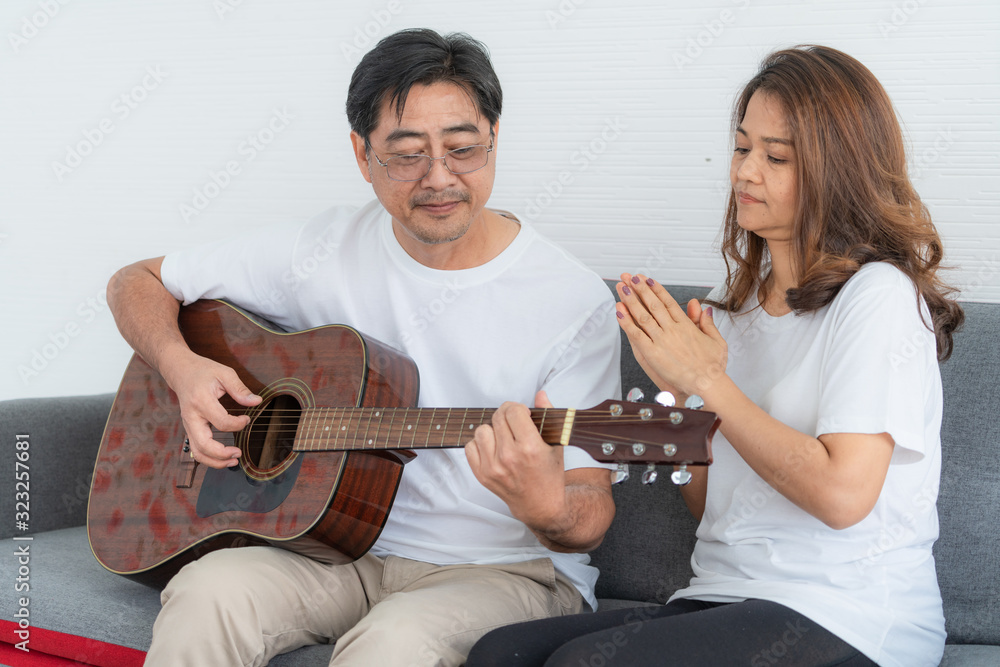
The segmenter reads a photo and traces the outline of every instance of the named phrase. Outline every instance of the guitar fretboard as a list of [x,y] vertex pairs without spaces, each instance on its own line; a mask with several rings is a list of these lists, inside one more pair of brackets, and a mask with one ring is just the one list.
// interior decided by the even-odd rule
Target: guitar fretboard
[[[461,408],[309,408],[302,411],[295,439],[294,451],[335,451],[368,450],[448,448],[462,447],[473,438],[477,426],[490,423],[495,409]],[[567,443],[575,411],[564,409],[539,409],[531,409],[532,420],[546,443],[555,445]]]

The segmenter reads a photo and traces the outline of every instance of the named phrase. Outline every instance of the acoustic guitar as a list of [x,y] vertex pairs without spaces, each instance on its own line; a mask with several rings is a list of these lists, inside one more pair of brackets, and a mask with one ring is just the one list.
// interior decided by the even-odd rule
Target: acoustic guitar
[[[224,302],[203,300],[181,308],[179,326],[192,351],[234,368],[243,382],[264,400],[250,409],[226,397],[221,402],[230,412],[250,415],[250,424],[239,432],[215,432],[216,440],[241,448],[240,465],[220,470],[196,464],[186,440],[177,399],[161,376],[137,355],[131,357],[112,407],[95,464],[88,507],[87,526],[92,551],[104,568],[151,585],[161,585],[185,563],[217,548],[261,544],[281,546],[335,563],[347,563],[364,555],[376,540],[390,511],[403,467],[420,449],[464,447],[480,424],[489,423],[494,409],[414,408],[418,393],[418,373],[414,362],[401,353],[346,326],[333,325],[285,334]],[[532,409],[531,413],[543,439],[554,446],[577,445],[602,462],[692,465],[711,463],[711,439],[720,421],[711,412],[609,400],[591,409]]]

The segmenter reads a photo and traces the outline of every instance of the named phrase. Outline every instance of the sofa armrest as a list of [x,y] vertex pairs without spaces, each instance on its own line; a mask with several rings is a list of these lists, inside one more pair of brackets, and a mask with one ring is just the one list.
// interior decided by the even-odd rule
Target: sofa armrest
[[[25,511],[25,505],[15,506],[18,501],[13,492],[3,494],[0,527],[0,539],[85,524],[90,482],[97,453],[113,400],[113,394],[87,396],[19,399],[0,401],[0,434],[4,454],[0,459],[0,477],[8,481],[10,490],[14,488],[17,446],[19,440],[28,442],[27,481],[27,501],[28,527],[26,531],[17,527],[15,513]],[[17,472],[24,473],[24,467],[18,467]],[[24,485],[16,490],[25,491]]]

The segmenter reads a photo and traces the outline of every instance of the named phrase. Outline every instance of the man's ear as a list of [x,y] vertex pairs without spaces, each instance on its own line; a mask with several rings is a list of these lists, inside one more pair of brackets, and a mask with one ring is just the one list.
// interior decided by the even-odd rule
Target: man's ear
[[372,175],[366,141],[356,132],[352,131],[350,136],[356,159],[358,165],[363,177],[368,183],[372,183]]

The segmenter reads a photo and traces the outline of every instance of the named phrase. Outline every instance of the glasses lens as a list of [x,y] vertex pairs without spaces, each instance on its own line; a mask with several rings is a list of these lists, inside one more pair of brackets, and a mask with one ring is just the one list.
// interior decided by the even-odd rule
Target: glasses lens
[[488,150],[487,146],[479,145],[474,145],[450,151],[445,156],[445,164],[452,173],[457,174],[463,174],[478,170],[486,165]]
[[[415,181],[424,178],[430,171],[432,159],[430,156],[413,154],[393,157],[386,160],[387,173],[390,179],[401,181]],[[470,173],[479,170],[487,164],[489,147],[481,145],[475,145],[457,149],[450,151],[443,156],[446,168],[452,173],[457,175]]]
[[428,173],[430,166],[430,157],[425,155],[405,155],[391,158],[387,160],[387,170],[389,178],[403,181],[418,180],[424,177]]

